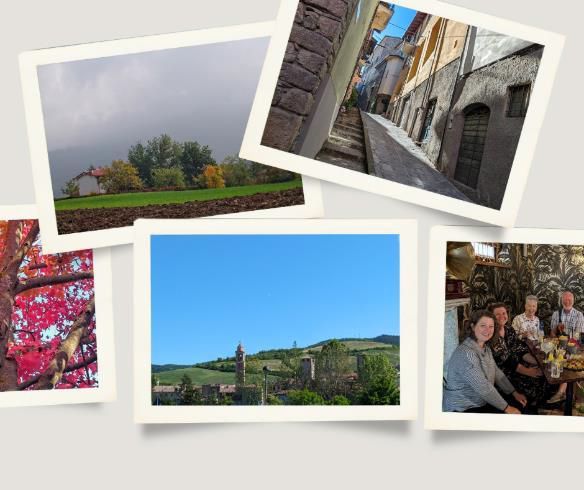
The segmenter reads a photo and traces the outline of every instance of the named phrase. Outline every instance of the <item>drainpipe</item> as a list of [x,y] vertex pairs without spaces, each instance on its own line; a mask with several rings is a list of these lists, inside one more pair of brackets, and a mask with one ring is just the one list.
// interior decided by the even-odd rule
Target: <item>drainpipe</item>
[[[467,65],[469,56],[474,52],[474,42],[476,34],[476,29],[470,25],[466,33],[463,51],[461,55],[452,93],[448,110],[446,114],[447,116],[447,120],[443,130],[440,142],[440,147],[437,162],[438,169],[442,174],[444,169],[442,167],[441,160],[443,152],[443,148],[446,131],[449,125],[450,116],[454,103],[454,98],[457,85],[462,74]],[[465,62],[465,66],[463,68],[463,62]]]

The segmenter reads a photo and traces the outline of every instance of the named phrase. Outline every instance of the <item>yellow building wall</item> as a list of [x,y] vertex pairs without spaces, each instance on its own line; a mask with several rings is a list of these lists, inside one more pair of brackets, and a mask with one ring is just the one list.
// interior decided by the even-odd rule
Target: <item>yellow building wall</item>
[[403,87],[402,95],[407,94],[434,73],[461,56],[463,52],[466,35],[469,25],[435,16],[432,16],[427,22],[417,44],[413,62]]

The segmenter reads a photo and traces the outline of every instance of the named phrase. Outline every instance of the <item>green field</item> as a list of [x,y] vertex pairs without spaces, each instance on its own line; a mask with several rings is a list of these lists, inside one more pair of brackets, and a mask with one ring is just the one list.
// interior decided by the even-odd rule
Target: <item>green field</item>
[[133,207],[157,204],[178,204],[193,201],[205,201],[240,196],[245,196],[262,193],[292,189],[301,187],[303,182],[299,179],[286,182],[214,189],[203,189],[179,191],[141,192],[118,194],[101,195],[67,199],[55,199],[55,207],[56,211],[80,209],[129,207]]
[[197,385],[208,384],[235,384],[235,373],[231,372],[224,372],[194,367],[161,372],[155,375],[158,379],[161,385],[175,385],[180,384],[182,376],[186,374],[190,377],[193,383]]

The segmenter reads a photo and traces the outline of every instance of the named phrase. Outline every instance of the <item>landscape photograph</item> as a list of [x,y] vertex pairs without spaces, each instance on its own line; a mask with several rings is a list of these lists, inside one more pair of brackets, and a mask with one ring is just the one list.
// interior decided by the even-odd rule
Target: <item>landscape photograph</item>
[[246,39],[83,59],[37,65],[37,74],[51,183],[37,182],[37,187],[51,186],[58,235],[63,235],[131,226],[137,218],[191,218],[304,205],[303,183],[297,174],[237,157],[267,45],[268,38]]
[[[152,407],[173,405],[210,406],[299,406],[400,405],[400,236],[391,234],[223,234],[173,235],[158,234],[150,236],[151,352],[150,394]],[[176,250],[189,260],[177,261]]]
[[[20,220],[0,220],[0,392],[23,392],[45,390],[54,390],[94,389],[99,387],[98,360],[98,335],[96,325],[93,262],[92,250],[86,250],[53,255],[43,253],[37,220],[29,219]],[[3,399],[0,394],[0,405]]]

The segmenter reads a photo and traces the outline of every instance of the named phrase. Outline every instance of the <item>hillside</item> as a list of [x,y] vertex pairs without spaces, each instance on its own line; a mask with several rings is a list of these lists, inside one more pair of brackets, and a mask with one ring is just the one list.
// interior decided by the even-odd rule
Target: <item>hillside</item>
[[[183,375],[188,374],[194,384],[198,385],[207,384],[235,384],[235,357],[229,357],[201,363],[191,367],[169,364],[152,366],[153,372],[159,380],[160,384],[179,384]],[[300,356],[317,354],[328,341],[324,341],[305,348],[289,349],[274,349],[246,355],[246,360],[248,376],[253,376],[252,371],[260,373],[264,366],[268,366],[271,371],[280,371],[283,359]],[[388,357],[392,365],[398,365],[400,361],[399,346],[393,343],[374,341],[382,337],[394,337],[392,336],[380,336],[373,339],[361,339],[341,340],[349,350],[351,359],[351,367],[355,372],[357,368],[357,354],[382,354]],[[178,367],[172,370],[172,366]],[[261,377],[261,373],[256,375]]]

